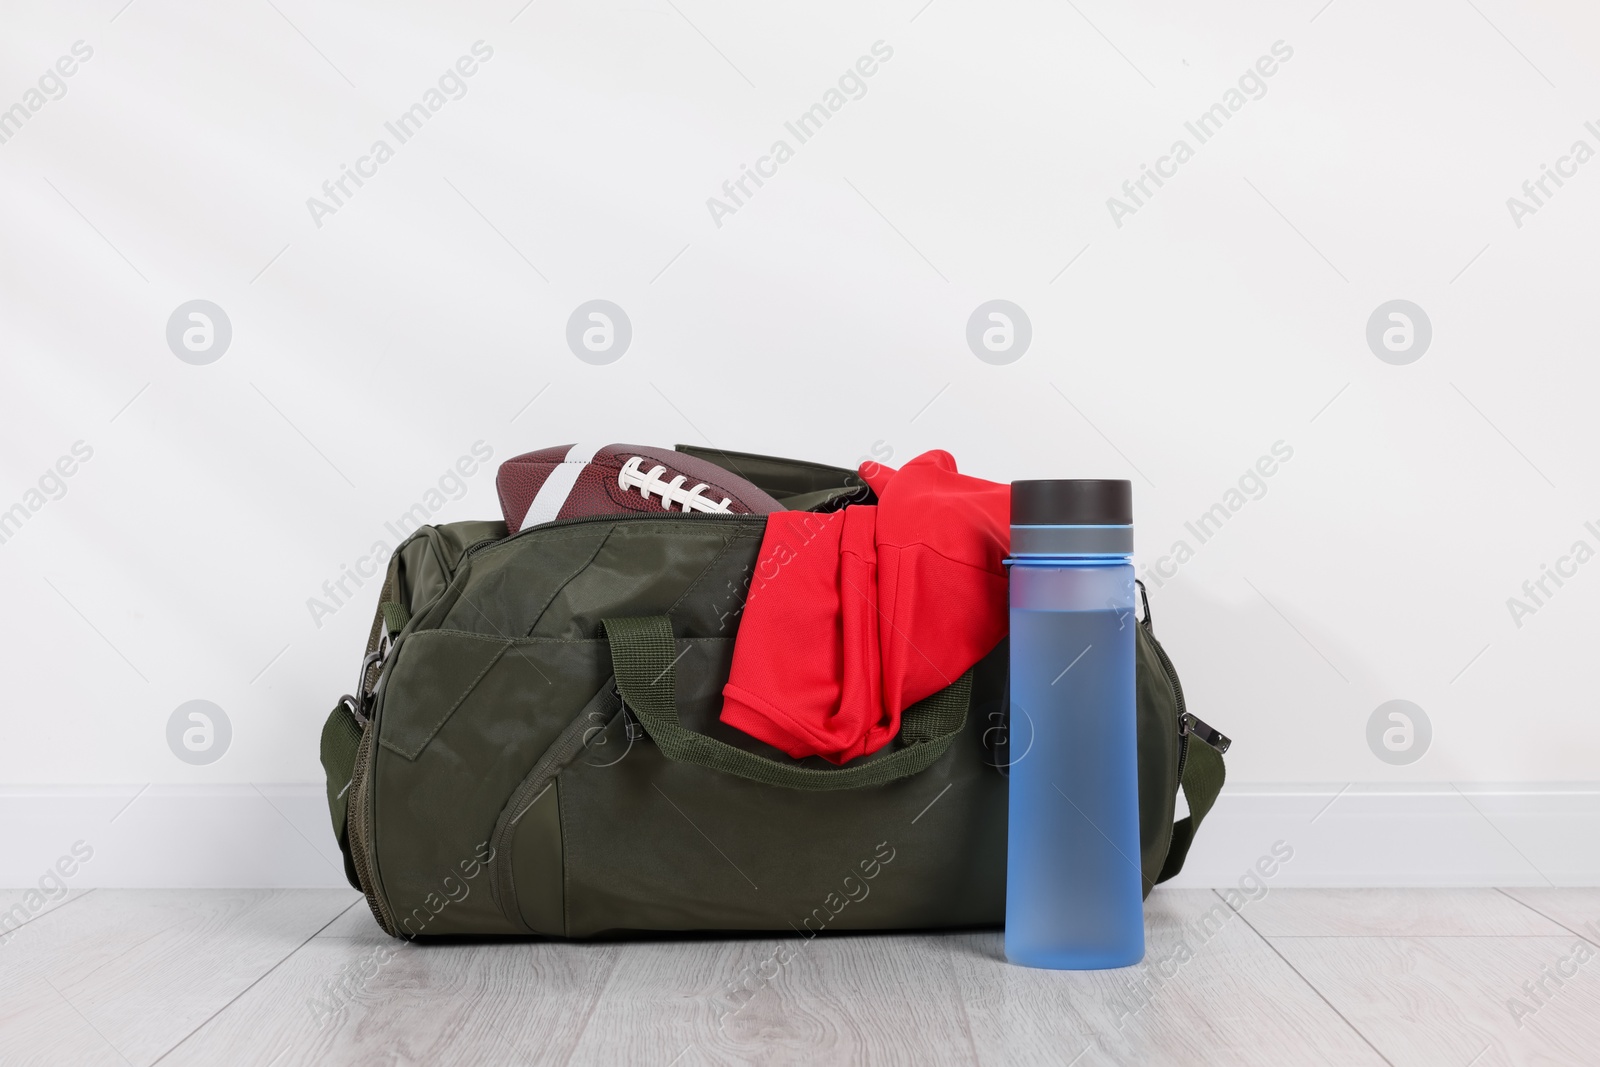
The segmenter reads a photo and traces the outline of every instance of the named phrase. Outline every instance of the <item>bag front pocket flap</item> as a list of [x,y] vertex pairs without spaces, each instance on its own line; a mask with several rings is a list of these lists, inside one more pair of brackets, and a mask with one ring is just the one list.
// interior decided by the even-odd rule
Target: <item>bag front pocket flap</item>
[[386,748],[414,762],[445,723],[513,644],[509,639],[431,630],[409,634],[395,650],[396,661],[385,684],[390,693],[403,695],[403,703],[386,701],[380,729],[380,743]]

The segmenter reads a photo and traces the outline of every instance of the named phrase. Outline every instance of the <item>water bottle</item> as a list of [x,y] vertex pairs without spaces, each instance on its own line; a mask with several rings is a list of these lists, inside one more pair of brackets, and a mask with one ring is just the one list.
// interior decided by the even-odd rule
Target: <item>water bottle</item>
[[1137,777],[1131,483],[1124,480],[1030,480],[1012,482],[1010,584],[1009,838],[1004,948],[1012,963],[1055,969],[1099,969],[1134,965],[1144,956]]

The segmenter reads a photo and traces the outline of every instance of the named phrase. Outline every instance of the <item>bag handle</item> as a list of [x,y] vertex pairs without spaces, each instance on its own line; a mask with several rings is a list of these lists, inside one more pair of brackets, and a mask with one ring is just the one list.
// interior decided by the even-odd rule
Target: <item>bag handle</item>
[[763,784],[807,791],[843,790],[876,786],[918,773],[939,759],[964,727],[971,694],[971,670],[954,683],[904,711],[901,738],[910,742],[906,747],[837,769],[824,769],[779,762],[685,728],[677,711],[675,695],[675,667],[678,654],[669,618],[662,616],[605,619],[601,624],[609,641],[616,682],[621,696],[665,757],[675,761],[694,764]]

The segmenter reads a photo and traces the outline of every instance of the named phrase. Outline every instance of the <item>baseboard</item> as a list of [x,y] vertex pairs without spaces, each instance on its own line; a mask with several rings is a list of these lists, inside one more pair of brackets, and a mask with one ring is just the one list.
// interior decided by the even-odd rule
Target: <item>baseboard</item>
[[[1464,784],[1285,786],[1246,785],[1225,789],[1204,825],[1183,872],[1170,883],[1176,887],[1223,888],[1271,869],[1272,886],[1343,887],[1600,886],[1600,782],[1521,784]],[[1288,862],[1258,864],[1280,841],[1279,851],[1293,850]]]
[[[1277,886],[1600,886],[1600,784],[1442,785],[1233,786],[1226,790],[1209,816],[1176,886],[1222,888],[1259,878]],[[72,888],[327,887],[345,885],[341,859],[329,827],[325,795],[321,785],[10,787],[0,790],[0,887],[29,887],[47,876]]]
[[[63,856],[70,859],[59,870],[77,869],[64,880],[70,888],[222,888],[330,887],[346,885],[341,856],[331,830],[325,789],[318,784],[220,786],[68,786],[6,787],[0,792],[0,887],[34,886]],[[91,857],[80,863],[69,862],[87,851]]]

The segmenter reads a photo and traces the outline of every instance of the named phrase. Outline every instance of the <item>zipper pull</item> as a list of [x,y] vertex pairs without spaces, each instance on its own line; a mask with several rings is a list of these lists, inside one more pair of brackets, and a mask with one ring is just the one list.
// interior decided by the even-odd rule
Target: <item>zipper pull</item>
[[1231,745],[1231,739],[1186,710],[1180,717],[1179,730],[1180,736],[1194,736],[1214,749],[1220,754],[1225,754]]
[[623,729],[625,738],[630,744],[642,739],[645,735],[644,729],[632,710],[626,703],[617,684],[613,682],[610,692],[611,696],[620,704],[623,718]]

